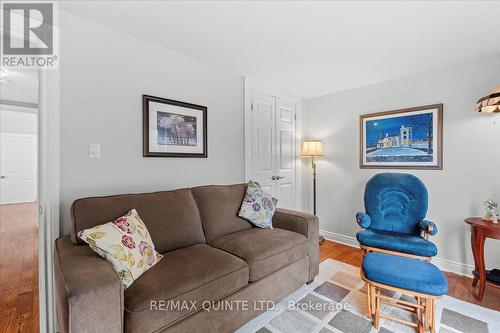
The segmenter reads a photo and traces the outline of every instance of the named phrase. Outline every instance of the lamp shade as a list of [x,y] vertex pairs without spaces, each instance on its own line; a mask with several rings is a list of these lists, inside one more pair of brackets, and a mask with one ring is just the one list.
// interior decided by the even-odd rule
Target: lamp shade
[[303,142],[301,153],[301,156],[324,156],[323,148],[322,145],[322,141],[318,140],[307,140]]
[[489,94],[487,96],[483,97],[477,101],[475,109],[476,112],[489,112],[487,113],[493,112],[497,113],[500,112],[500,87],[497,87],[496,89]]

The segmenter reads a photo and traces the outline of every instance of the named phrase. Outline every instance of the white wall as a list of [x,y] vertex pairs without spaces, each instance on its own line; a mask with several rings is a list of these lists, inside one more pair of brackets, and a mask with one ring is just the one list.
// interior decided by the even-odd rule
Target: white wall
[[[355,212],[364,210],[363,201],[364,187],[369,178],[383,170],[361,170],[358,165],[359,141],[359,115],[363,114],[438,103],[444,103],[444,171],[409,171],[421,178],[428,187],[430,197],[428,218],[436,222],[439,229],[438,235],[431,238],[437,243],[442,266],[457,270],[465,267],[453,263],[473,263],[470,247],[470,231],[462,220],[469,216],[479,216],[484,213],[482,202],[490,197],[500,201],[500,115],[480,114],[473,112],[475,102],[500,84],[500,56],[491,56],[444,69],[401,79],[355,89],[306,100],[303,113],[306,136],[324,139],[326,156],[318,162],[318,214],[320,221],[320,229],[352,238],[359,229],[354,219]],[[487,266],[500,268],[500,254],[498,241],[488,240],[486,244],[486,256]],[[311,189],[310,169],[305,168],[304,190]]]
[[[67,235],[71,231],[69,209],[73,200],[85,196],[161,190],[205,184],[220,184],[244,182],[243,81],[238,75],[223,72],[177,53],[61,11],[61,68],[61,202],[62,233]],[[208,158],[142,158],[142,93],[208,106]],[[101,143],[102,159],[89,159],[89,143]]]

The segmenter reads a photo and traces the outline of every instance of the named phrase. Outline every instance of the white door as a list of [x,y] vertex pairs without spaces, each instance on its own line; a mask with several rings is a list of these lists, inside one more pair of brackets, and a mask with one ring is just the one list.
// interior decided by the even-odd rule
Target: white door
[[296,209],[295,176],[295,123],[296,103],[291,100],[283,99],[252,89],[251,96],[251,123],[250,130],[251,168],[249,179],[259,182],[261,186],[279,200],[278,207]]
[[277,97],[276,102],[276,130],[275,179],[275,195],[279,200],[278,206],[286,208],[295,208],[295,119],[296,106],[294,102]]
[[37,171],[37,141],[35,135],[29,135],[0,133],[0,204],[9,204],[31,202],[36,202],[36,193],[37,183],[36,179]]
[[250,179],[259,183],[264,190],[275,195],[274,184],[275,154],[275,123],[276,107],[275,98],[257,91],[252,91],[251,143],[252,163],[252,170]]

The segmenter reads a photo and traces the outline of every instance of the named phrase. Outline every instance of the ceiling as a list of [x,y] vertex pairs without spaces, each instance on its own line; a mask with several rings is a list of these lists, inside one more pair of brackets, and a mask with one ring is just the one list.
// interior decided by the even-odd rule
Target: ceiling
[[247,76],[273,88],[306,98],[412,75],[486,55],[500,54],[500,1],[351,1],[319,2],[305,1],[222,1],[216,2],[200,1],[169,2],[161,1],[68,1],[60,4],[62,9],[150,42],[161,45],[185,55],[237,74]]

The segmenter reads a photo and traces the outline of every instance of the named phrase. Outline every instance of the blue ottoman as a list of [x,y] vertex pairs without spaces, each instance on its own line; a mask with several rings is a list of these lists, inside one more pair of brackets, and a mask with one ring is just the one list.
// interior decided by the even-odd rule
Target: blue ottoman
[[[378,330],[380,323],[380,317],[406,324],[417,328],[420,333],[425,329],[435,333],[435,300],[448,293],[448,282],[444,275],[437,267],[430,263],[416,259],[380,253],[372,252],[364,257],[361,270],[361,277],[367,283],[368,311],[374,322],[375,326]],[[418,323],[412,322],[382,314],[379,307],[383,303],[417,313]],[[418,300],[414,303],[389,297],[381,294],[380,289],[385,289],[414,296]]]

